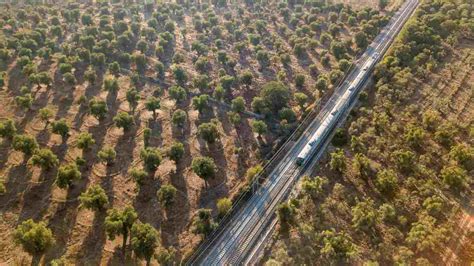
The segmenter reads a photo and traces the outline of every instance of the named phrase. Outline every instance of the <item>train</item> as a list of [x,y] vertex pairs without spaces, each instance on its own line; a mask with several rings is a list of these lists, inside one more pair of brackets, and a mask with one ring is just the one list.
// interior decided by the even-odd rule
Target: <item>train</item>
[[322,142],[332,130],[338,122],[341,115],[347,108],[347,107],[357,95],[357,88],[362,85],[365,80],[367,72],[372,68],[379,56],[378,52],[373,54],[375,55],[370,56],[366,62],[362,65],[361,70],[353,81],[349,85],[349,87],[339,99],[328,114],[322,119],[320,124],[316,131],[311,135],[308,142],[297,156],[296,163],[299,166],[304,166],[308,161],[320,147]]

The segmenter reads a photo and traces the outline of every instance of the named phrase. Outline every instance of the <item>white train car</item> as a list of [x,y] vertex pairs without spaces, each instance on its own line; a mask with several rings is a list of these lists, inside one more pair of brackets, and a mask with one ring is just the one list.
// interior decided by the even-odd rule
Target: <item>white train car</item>
[[375,62],[378,56],[378,52],[373,55],[362,65],[361,70],[353,81],[348,88],[341,97],[339,97],[338,101],[331,110],[329,114],[323,119],[321,124],[313,135],[309,139],[308,143],[304,146],[302,150],[298,155],[296,161],[297,165],[301,166],[305,164],[309,158],[311,158],[313,154],[319,147],[321,142],[324,138],[332,129],[339,119],[341,112],[346,111],[346,105],[350,104],[351,100],[356,94],[356,88],[361,85],[364,80],[367,70],[369,70]]

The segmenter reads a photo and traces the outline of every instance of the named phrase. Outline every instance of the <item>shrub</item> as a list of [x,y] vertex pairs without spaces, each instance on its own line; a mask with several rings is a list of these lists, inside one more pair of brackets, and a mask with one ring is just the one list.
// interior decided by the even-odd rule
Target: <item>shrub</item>
[[41,149],[37,150],[30,160],[32,164],[36,166],[40,166],[43,170],[48,170],[58,165],[59,161],[56,155],[49,149],[43,148],[45,149]]
[[15,135],[17,131],[14,120],[10,119],[6,119],[8,120],[0,121],[0,137],[4,138],[8,138],[11,139]]
[[215,176],[217,169],[213,159],[209,157],[197,157],[193,159],[192,164],[192,170],[201,178],[205,181],[206,187],[207,185],[207,180],[212,178]]
[[97,155],[100,161],[104,162],[108,165],[110,165],[114,163],[116,157],[116,153],[114,149],[109,147],[104,147],[99,151]]
[[140,155],[140,156],[144,163],[145,168],[150,172],[154,172],[158,168],[161,163],[162,159],[162,156],[160,150],[156,148],[147,147],[147,148],[141,150]]
[[72,184],[74,180],[79,180],[81,177],[81,173],[76,163],[72,163],[62,166],[58,169],[57,177],[55,182],[58,187],[64,189],[68,187]]
[[35,223],[32,219],[27,219],[29,220],[24,221],[17,227],[13,233],[13,238],[16,243],[22,246],[24,250],[34,256],[42,254],[54,245],[54,239],[52,231],[48,228],[44,222]]
[[82,208],[83,207],[94,211],[102,211],[106,208],[104,207],[109,204],[108,198],[103,188],[99,185],[92,185],[84,192],[79,196],[79,200]]
[[118,128],[123,128],[124,132],[128,131],[132,126],[134,123],[134,121],[133,116],[125,112],[121,111],[113,118],[113,120]]
[[169,158],[177,163],[183,156],[185,151],[184,152],[184,147],[183,143],[179,142],[174,142],[176,143],[173,143],[168,152],[168,154]]
[[31,136],[27,135],[15,135],[13,139],[12,145],[14,150],[23,152],[26,156],[31,156],[38,148],[38,144],[35,138]]
[[158,201],[163,207],[167,208],[171,207],[174,202],[174,200],[176,196],[177,190],[174,186],[170,185],[163,185],[158,191],[157,193]]

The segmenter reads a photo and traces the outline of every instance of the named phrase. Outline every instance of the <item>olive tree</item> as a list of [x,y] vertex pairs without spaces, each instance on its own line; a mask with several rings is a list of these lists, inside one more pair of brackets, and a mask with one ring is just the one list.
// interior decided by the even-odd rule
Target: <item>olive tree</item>
[[156,118],[156,110],[160,109],[161,105],[160,103],[160,99],[153,96],[151,96],[146,99],[145,106],[147,110],[152,112],[153,114],[153,118]]
[[83,207],[94,211],[103,211],[105,208],[109,203],[108,197],[107,196],[103,188],[99,185],[92,185],[84,192],[79,196],[79,200],[82,208]]
[[14,230],[13,234],[13,238],[16,244],[21,245],[24,250],[33,256],[36,257],[40,256],[55,244],[54,237],[52,231],[48,228],[44,222],[40,222],[36,223],[31,219],[27,219],[29,220],[24,221]]
[[126,251],[126,244],[128,237],[129,233],[131,229],[138,217],[136,212],[132,206],[128,206],[121,210],[115,209],[115,208],[108,211],[104,222],[105,230],[110,240],[114,240],[116,236],[121,235],[123,236],[122,245],[122,251],[124,255]]
[[39,166],[44,170],[49,170],[59,164],[59,161],[57,157],[51,150],[46,148],[41,148],[43,149],[38,149],[31,158],[30,161],[32,165]]
[[174,200],[176,196],[177,190],[174,186],[170,185],[163,185],[157,192],[158,201],[159,201],[161,205],[165,208],[167,208],[171,207],[174,202]]
[[14,136],[13,139],[12,145],[14,150],[23,152],[25,156],[29,157],[30,156],[38,149],[38,144],[35,138],[29,135],[24,135],[20,134]]
[[132,249],[137,257],[141,258],[146,260],[146,266],[150,265],[150,261],[155,251],[155,249],[158,245],[159,235],[155,228],[149,224],[143,223],[138,222],[133,224],[131,228],[131,245]]
[[213,143],[219,138],[220,134],[218,128],[216,124],[212,122],[208,123],[202,123],[202,124],[198,126],[198,135],[202,138],[208,143],[211,144]]
[[205,185],[207,188],[207,181],[215,176],[217,169],[213,159],[209,157],[197,157],[193,159],[191,168],[197,175],[205,181]]
[[143,160],[145,168],[150,172],[154,172],[158,168],[161,163],[162,159],[161,151],[157,148],[148,147],[146,148],[141,150],[140,154],[140,158]]

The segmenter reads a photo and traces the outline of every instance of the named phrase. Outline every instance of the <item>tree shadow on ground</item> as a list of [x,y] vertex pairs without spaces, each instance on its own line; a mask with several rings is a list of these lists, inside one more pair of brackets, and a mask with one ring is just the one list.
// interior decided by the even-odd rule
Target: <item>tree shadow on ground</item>
[[84,240],[81,247],[80,251],[77,255],[76,260],[79,264],[84,265],[99,265],[101,261],[104,246],[106,242],[106,236],[104,228],[104,223],[106,215],[106,211],[97,211],[94,217],[93,224],[87,236]]

